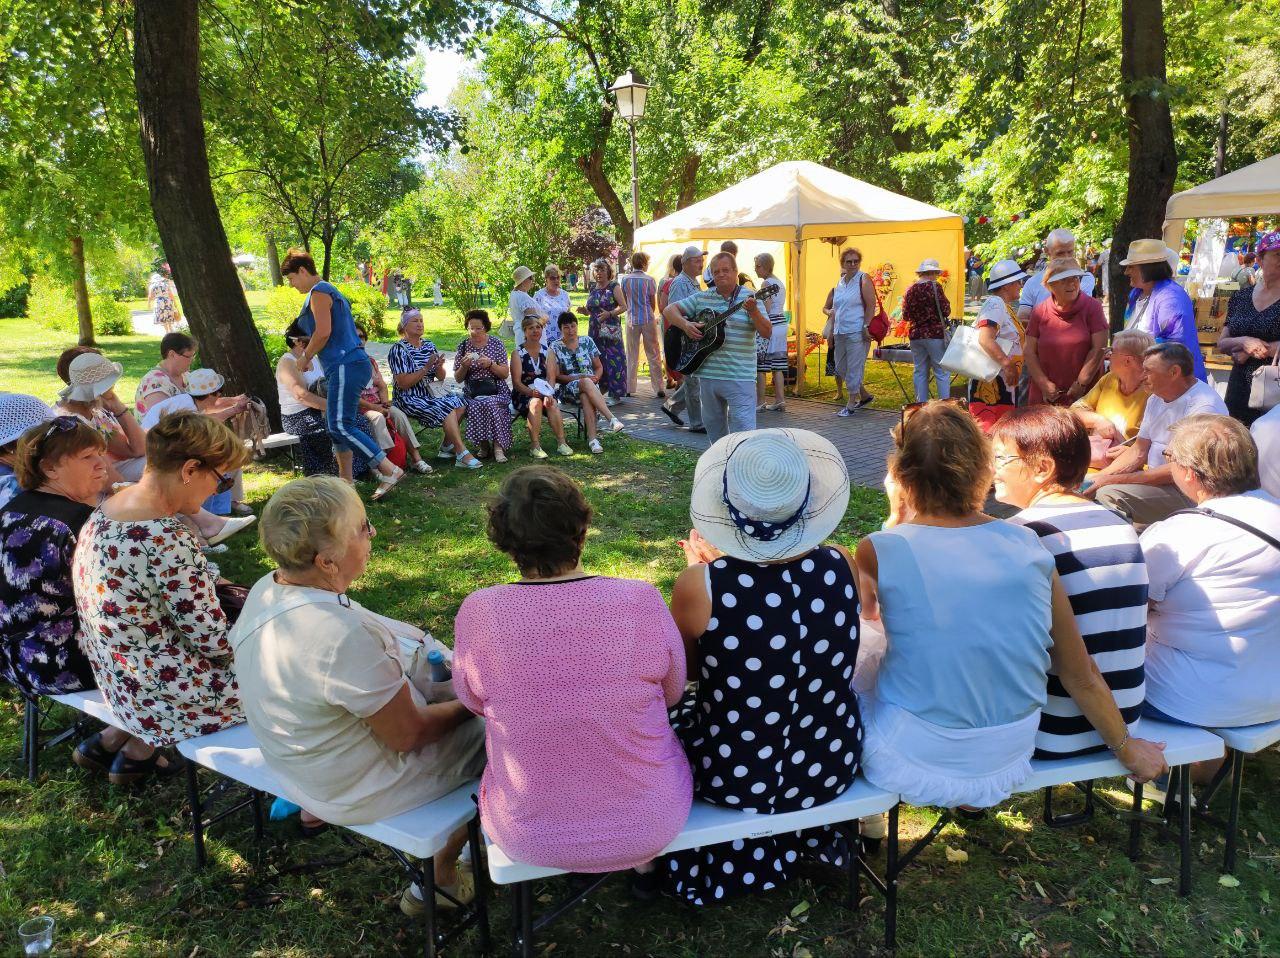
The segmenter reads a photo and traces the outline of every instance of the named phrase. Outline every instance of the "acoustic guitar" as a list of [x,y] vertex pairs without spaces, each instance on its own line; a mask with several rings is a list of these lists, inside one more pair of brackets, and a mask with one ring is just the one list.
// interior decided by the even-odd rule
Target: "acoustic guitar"
[[[669,370],[685,375],[695,375],[707,358],[722,346],[725,340],[727,317],[744,308],[746,300],[742,300],[720,312],[706,308],[687,318],[689,322],[701,324],[703,337],[696,341],[674,325],[667,329],[664,336],[664,352]],[[778,283],[769,282],[750,295],[758,301],[770,298],[780,291]],[[742,287],[736,287],[734,297]]]

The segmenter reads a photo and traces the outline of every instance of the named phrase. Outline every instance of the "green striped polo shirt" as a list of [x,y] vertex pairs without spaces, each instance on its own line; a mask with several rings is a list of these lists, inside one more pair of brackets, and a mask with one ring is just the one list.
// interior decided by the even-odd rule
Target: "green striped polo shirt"
[[[755,330],[753,322],[744,309],[739,308],[725,320],[725,340],[722,346],[710,355],[699,369],[696,376],[705,379],[754,382],[756,378]],[[743,303],[752,293],[746,287],[739,287],[731,299],[720,295],[714,288],[700,291],[675,303],[682,314],[691,320],[700,310],[709,309],[718,314],[734,303]]]

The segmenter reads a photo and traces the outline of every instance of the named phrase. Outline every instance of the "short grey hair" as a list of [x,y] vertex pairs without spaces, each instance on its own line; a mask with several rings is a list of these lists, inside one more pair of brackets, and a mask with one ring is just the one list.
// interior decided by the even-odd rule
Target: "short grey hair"
[[346,548],[359,520],[365,516],[363,504],[353,488],[336,476],[312,476],[293,480],[277,491],[264,508],[259,525],[262,548],[281,570],[299,572],[312,568],[316,557],[322,553]]
[[1072,232],[1065,228],[1056,228],[1048,233],[1044,241],[1046,247],[1053,245],[1070,245],[1074,246],[1076,242],[1076,238]]
[[736,270],[737,266],[736,257],[731,253],[723,250],[713,255],[710,259],[708,266],[713,271],[718,260],[728,259]]
[[543,271],[544,277],[552,275],[561,276],[561,271],[557,264],[549,264],[545,266]]
[[1164,362],[1169,365],[1177,366],[1184,376],[1191,377],[1194,373],[1195,367],[1193,358],[1189,349],[1181,343],[1175,342],[1165,342],[1154,345],[1143,352],[1144,358],[1153,356],[1158,357]]
[[1140,359],[1156,344],[1153,335],[1141,329],[1127,329],[1116,334],[1113,339],[1111,347],[1113,352],[1122,352]]
[[754,263],[761,265],[768,270],[773,270],[775,266],[775,261],[773,255],[767,252],[763,252],[756,255],[754,259]]
[[1206,491],[1215,496],[1237,495],[1259,489],[1260,483],[1257,446],[1249,430],[1240,422],[1228,416],[1212,414],[1197,414],[1175,423],[1171,428],[1171,439],[1166,450],[1170,460],[1192,471]]

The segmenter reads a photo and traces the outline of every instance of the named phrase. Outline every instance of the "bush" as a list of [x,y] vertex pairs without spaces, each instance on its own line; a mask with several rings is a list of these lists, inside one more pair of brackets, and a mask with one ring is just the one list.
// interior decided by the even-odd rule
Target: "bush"
[[[75,335],[79,332],[78,318],[74,297],[70,289],[44,276],[37,276],[32,279],[28,303],[28,314],[48,328]],[[126,304],[117,300],[106,294],[93,294],[89,299],[95,334],[107,336],[132,334],[133,330],[130,311]]]
[[[391,332],[386,324],[384,300],[380,293],[365,283],[335,284],[351,304],[354,321],[368,331],[370,339],[387,338]],[[280,334],[289,326],[301,311],[304,297],[288,286],[274,287],[268,294],[263,310],[268,322],[268,332]]]
[[28,297],[30,289],[30,284],[25,282],[11,288],[0,296],[0,318],[16,318],[26,316],[28,308]]

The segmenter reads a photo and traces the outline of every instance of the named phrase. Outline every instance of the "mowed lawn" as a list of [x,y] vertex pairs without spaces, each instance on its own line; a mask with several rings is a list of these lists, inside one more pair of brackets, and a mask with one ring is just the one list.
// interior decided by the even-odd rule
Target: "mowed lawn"
[[[16,924],[35,913],[58,918],[56,955],[283,957],[420,955],[420,930],[395,909],[403,874],[388,854],[376,848],[357,854],[332,833],[304,842],[294,821],[270,824],[259,861],[247,816],[215,827],[209,839],[210,865],[196,874],[181,782],[118,790],[70,765],[66,747],[43,755],[41,781],[28,785],[19,762],[19,706],[12,694],[0,700],[0,954],[16,951]],[[1012,800],[982,821],[950,826],[905,875],[901,897],[899,952],[904,955],[1271,955],[1280,953],[1278,811],[1268,803],[1280,784],[1280,759],[1272,752],[1247,762],[1237,887],[1219,884],[1220,838],[1204,825],[1195,831],[1195,895],[1185,900],[1176,896],[1177,846],[1148,837],[1136,866],[1124,857],[1126,826],[1104,813],[1082,827],[1056,831],[1040,824],[1040,795]],[[883,927],[878,897],[854,913],[843,908],[841,876],[815,867],[800,882],[759,897],[699,911],[667,900],[645,904],[630,899],[621,880],[613,883],[543,935],[539,954],[578,956],[858,956],[878,953]],[[434,475],[413,478],[369,513],[378,531],[368,570],[351,595],[375,610],[419,624],[451,643],[455,610],[470,590],[511,579],[515,568],[485,540],[483,503],[511,469],[530,461],[521,431],[511,464],[469,473],[444,464]],[[688,529],[687,501],[695,458],[680,450],[610,435],[604,455],[551,460],[582,483],[597,514],[584,559],[590,572],[651,580],[667,595],[684,562],[674,542]],[[24,320],[0,320],[0,388],[54,397],[52,359],[70,340]],[[127,366],[120,394],[128,400],[138,377],[154,362],[154,337],[104,338],[103,350]],[[880,524],[885,504],[879,491],[856,490],[835,539],[849,546]],[[250,584],[270,568],[253,534],[245,532],[218,561],[224,576]],[[279,459],[250,469],[246,485],[255,508],[292,475]],[[430,333],[442,349],[456,344],[457,318],[432,313]],[[510,929],[506,893],[496,894],[491,923],[500,942]],[[934,820],[929,811],[910,810],[903,818],[904,834],[920,835]],[[538,900],[548,904],[568,889],[562,879],[537,889]],[[466,937],[452,954],[471,954],[474,939]],[[1104,790],[1120,799],[1121,780]],[[1060,802],[1075,802],[1068,789],[1060,789]]]

